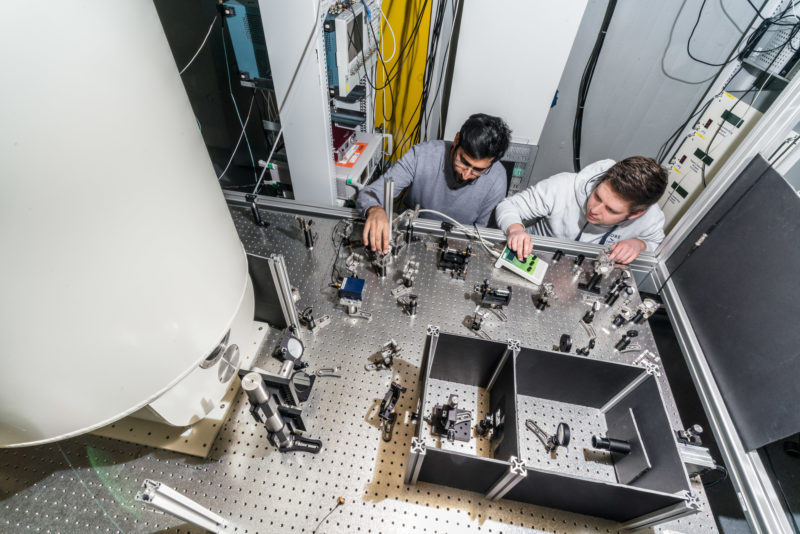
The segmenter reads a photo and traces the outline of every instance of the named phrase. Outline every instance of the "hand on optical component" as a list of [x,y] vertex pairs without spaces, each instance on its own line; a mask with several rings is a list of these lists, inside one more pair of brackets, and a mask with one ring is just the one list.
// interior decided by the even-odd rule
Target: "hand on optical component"
[[516,253],[519,260],[523,261],[532,253],[533,247],[531,237],[525,230],[524,225],[517,223],[513,223],[507,229],[507,246]]
[[369,247],[373,251],[388,253],[390,244],[389,225],[387,214],[381,206],[373,206],[367,210],[367,218],[364,226],[362,238],[365,247]]
[[611,251],[608,258],[617,262],[617,263],[628,264],[635,260],[642,251],[646,249],[646,244],[640,240],[634,238],[613,243],[610,247]]

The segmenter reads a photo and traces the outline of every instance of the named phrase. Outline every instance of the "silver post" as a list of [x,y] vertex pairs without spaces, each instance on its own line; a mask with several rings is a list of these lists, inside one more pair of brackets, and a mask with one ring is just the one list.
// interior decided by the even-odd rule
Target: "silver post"
[[393,238],[393,212],[394,190],[394,182],[392,178],[385,178],[384,183],[384,209],[387,215],[389,226],[389,230],[390,246]]

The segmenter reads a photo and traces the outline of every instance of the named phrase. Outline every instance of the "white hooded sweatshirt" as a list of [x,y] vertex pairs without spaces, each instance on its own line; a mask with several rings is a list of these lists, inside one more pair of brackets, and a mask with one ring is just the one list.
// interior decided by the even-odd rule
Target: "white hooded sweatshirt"
[[612,160],[602,160],[587,166],[578,173],[560,173],[541,181],[519,193],[505,199],[497,206],[495,214],[498,225],[505,233],[511,224],[534,220],[533,225],[527,228],[532,234],[606,245],[633,238],[642,240],[650,251],[654,250],[663,239],[664,216],[657,204],[652,205],[639,217],[609,226],[589,224],[586,218],[586,204],[598,178],[616,162]]

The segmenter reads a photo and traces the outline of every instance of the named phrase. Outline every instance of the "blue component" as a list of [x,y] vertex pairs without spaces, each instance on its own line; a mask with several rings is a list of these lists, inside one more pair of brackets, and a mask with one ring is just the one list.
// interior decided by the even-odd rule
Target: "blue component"
[[342,285],[339,291],[339,297],[358,301],[362,301],[362,296],[365,284],[365,279],[350,277],[345,277],[343,280]]
[[336,53],[336,43],[335,20],[338,15],[328,14],[324,23],[324,39],[326,58],[326,64],[328,80],[328,84],[331,94],[338,94],[338,71]]
[[233,47],[237,66],[242,79],[253,81],[259,80],[270,81],[267,85],[271,87],[271,74],[260,11],[258,7],[258,3],[251,0],[228,0],[223,5],[233,9],[233,15],[224,17]]

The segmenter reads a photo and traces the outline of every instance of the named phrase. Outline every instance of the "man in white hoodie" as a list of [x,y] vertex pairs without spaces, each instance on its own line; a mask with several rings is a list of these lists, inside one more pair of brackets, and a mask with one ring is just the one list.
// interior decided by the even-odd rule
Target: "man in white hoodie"
[[531,236],[526,231],[523,221],[534,221],[531,230],[534,234],[608,245],[611,250],[610,258],[620,263],[630,263],[644,250],[654,250],[663,239],[664,216],[659,207],[655,204],[665,191],[667,183],[667,171],[651,158],[634,155],[617,163],[611,160],[601,160],[586,167],[578,173],[560,173],[541,181],[521,192],[504,200],[496,207],[496,220],[507,236],[507,244],[522,259],[531,253],[533,247]]

